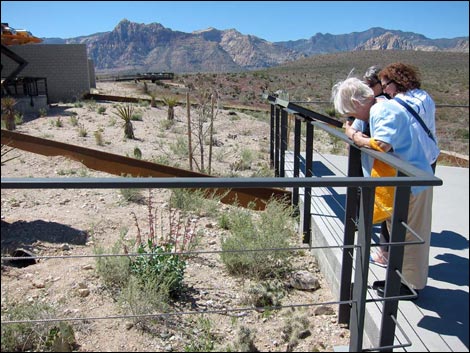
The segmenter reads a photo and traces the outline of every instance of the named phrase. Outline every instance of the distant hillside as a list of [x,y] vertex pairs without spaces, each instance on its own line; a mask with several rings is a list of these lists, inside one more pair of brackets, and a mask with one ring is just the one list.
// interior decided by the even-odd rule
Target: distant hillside
[[355,32],[348,34],[336,35],[319,33],[313,36],[309,39],[303,39],[292,41],[279,42],[277,43],[288,48],[305,54],[309,56],[317,54],[323,54],[348,51],[369,50],[391,50],[436,51],[444,51],[469,52],[468,41],[468,37],[462,37],[450,39],[429,39],[422,35],[410,32],[404,32],[397,30],[389,30],[377,27],[361,32]]
[[82,43],[87,45],[89,55],[94,61],[97,73],[150,72],[169,71],[177,73],[212,72],[237,72],[271,67],[319,54],[351,51],[374,50],[386,50],[441,51],[468,52],[468,37],[432,40],[418,34],[378,28],[373,28],[366,31],[340,35],[322,34],[318,33],[309,39],[273,43],[251,35],[243,35],[235,29],[219,30],[213,28],[189,33],[174,31],[156,23],[146,25],[123,20],[111,31],[68,39],[52,38],[45,38],[44,44],[68,43],[73,44]]
[[[317,55],[265,69],[238,73],[185,74],[176,76],[175,82],[200,88],[205,85],[217,91],[223,104],[254,106],[267,109],[270,105],[261,97],[264,91],[273,92],[280,90],[287,92],[291,101],[311,102],[304,105],[323,114],[331,113],[333,107],[330,102],[331,88],[338,80],[345,79],[353,68],[353,76],[361,77],[368,67],[372,65],[385,66],[390,63],[400,61],[418,66],[422,77],[422,87],[428,91],[434,99],[438,107],[436,115],[438,134],[442,148],[468,155],[469,125],[469,53],[386,50],[376,50],[372,51],[356,51]],[[457,105],[465,107],[445,107],[449,105]]]

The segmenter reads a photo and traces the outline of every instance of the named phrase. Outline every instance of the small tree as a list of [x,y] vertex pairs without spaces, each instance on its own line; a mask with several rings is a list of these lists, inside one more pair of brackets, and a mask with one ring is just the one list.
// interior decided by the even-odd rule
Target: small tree
[[119,117],[124,120],[124,125],[123,123],[125,137],[129,139],[134,139],[134,132],[132,123],[132,119],[134,108],[130,105],[126,105],[128,106],[119,106],[117,107],[117,111],[115,114]]

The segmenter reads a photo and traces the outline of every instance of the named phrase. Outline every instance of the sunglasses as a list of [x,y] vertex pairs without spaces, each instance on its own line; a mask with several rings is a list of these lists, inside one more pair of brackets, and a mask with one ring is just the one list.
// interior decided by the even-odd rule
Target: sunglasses
[[382,84],[382,89],[385,90],[391,83],[395,83],[395,81],[391,80],[385,84]]

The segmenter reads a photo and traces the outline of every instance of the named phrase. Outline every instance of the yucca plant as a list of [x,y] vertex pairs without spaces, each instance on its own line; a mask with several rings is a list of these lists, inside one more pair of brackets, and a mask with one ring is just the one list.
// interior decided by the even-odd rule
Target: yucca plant
[[150,106],[155,108],[156,106],[157,108],[156,100],[156,96],[157,96],[156,92],[152,91],[147,94],[151,97]]
[[16,126],[15,118],[16,112],[14,108],[17,102],[14,98],[10,97],[5,97],[1,99],[1,117],[5,122],[5,128],[8,130],[15,130]]
[[174,97],[164,97],[163,100],[164,104],[168,107],[168,120],[174,120],[174,108],[178,103],[178,99]]
[[132,118],[134,110],[132,106],[131,105],[123,106],[119,105],[116,109],[118,110],[115,113],[117,116],[124,120],[123,129],[124,127],[124,134],[126,138],[130,139],[134,139],[134,132],[132,122]]

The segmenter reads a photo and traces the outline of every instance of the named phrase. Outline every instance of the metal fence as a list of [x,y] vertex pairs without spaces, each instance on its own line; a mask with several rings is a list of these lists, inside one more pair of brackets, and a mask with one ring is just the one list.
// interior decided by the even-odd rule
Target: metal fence
[[[276,177],[264,178],[214,178],[198,177],[176,178],[129,178],[125,177],[109,178],[2,178],[1,187],[7,189],[93,189],[158,188],[164,189],[189,188],[203,189],[222,188],[234,189],[266,187],[289,188],[293,190],[292,203],[303,216],[302,232],[305,245],[302,249],[324,248],[311,243],[311,188],[332,187],[343,187],[347,189],[346,206],[342,249],[343,253],[340,296],[338,301],[331,303],[298,304],[289,306],[306,306],[324,304],[339,304],[339,322],[349,324],[351,334],[349,351],[363,351],[364,320],[366,303],[372,301],[383,301],[384,306],[380,339],[380,346],[368,350],[390,350],[397,347],[403,347],[411,344],[393,346],[396,326],[396,315],[399,297],[399,284],[402,278],[400,273],[403,260],[403,246],[420,243],[420,237],[416,234],[417,242],[404,243],[405,236],[408,226],[401,220],[407,219],[408,203],[411,186],[419,185],[434,186],[442,185],[442,181],[415,168],[389,155],[365,149],[359,149],[340,131],[328,125],[340,126],[332,119],[297,105],[268,96],[271,107],[271,144],[270,155]],[[367,280],[372,232],[372,218],[375,188],[379,186],[396,186],[396,192],[394,212],[392,216],[392,243],[375,245],[389,245],[399,250],[392,252],[389,260],[392,265],[387,271],[386,279],[390,284],[384,299],[366,299]],[[312,170],[313,128],[319,128],[350,145],[348,175],[343,177],[313,177]],[[360,177],[360,153],[366,153],[389,164],[398,170],[398,177],[376,178]],[[285,177],[285,155],[287,148],[287,117],[289,113],[295,115],[294,164],[294,177]],[[306,127],[305,152],[305,174],[300,176],[301,130],[302,123]],[[127,316],[80,318],[63,318],[51,319],[57,321],[70,321],[96,319],[118,319]],[[361,188],[359,219],[355,222],[357,212],[358,188]],[[252,310],[255,308],[231,308],[232,311]],[[299,190],[303,190],[303,203],[300,203]],[[167,313],[147,315],[147,316],[170,315]],[[177,313],[173,314],[197,314],[200,312]],[[11,260],[15,257],[2,257],[2,260]],[[259,249],[256,251],[271,251],[274,249]],[[119,256],[114,253],[100,256]],[[359,229],[356,237],[355,233],[356,225]],[[30,320],[29,322],[41,322],[41,320]],[[1,325],[12,323],[3,321]],[[352,256],[356,249],[356,256]]]
[[[379,335],[379,346],[366,350],[390,350],[411,345],[411,341],[401,345],[394,345],[395,333],[397,325],[396,317],[399,299],[406,299],[399,296],[400,283],[404,280],[401,274],[403,260],[404,246],[423,243],[422,238],[405,223],[408,217],[408,203],[412,186],[424,185],[433,186],[442,185],[442,180],[426,173],[390,155],[365,148],[359,148],[341,131],[335,128],[342,127],[342,123],[337,120],[317,113],[294,103],[272,96],[264,95],[271,105],[270,157],[277,177],[285,178],[285,159],[288,142],[288,114],[293,114],[295,118],[294,134],[293,173],[294,178],[300,178],[300,164],[304,160],[303,180],[313,179],[313,155],[314,128],[322,129],[349,146],[348,167],[347,177],[336,180],[345,180],[347,189],[344,222],[343,245],[339,300],[339,323],[349,323],[351,334],[350,351],[363,351],[364,325],[366,302],[383,301],[381,328]],[[385,278],[389,288],[383,299],[366,299],[369,262],[373,225],[372,219],[376,186],[396,186],[394,209],[391,216],[392,230],[390,243],[378,243],[374,246],[390,246],[389,264]],[[361,153],[365,153],[388,164],[397,169],[397,178],[379,178],[361,177]],[[303,193],[303,205],[300,204],[298,187],[293,189],[292,203],[299,208],[303,221],[302,230],[305,243],[311,244],[311,228],[312,217],[311,212],[312,198],[311,185],[305,183]],[[301,157],[302,125],[305,124],[305,158]],[[412,242],[405,242],[405,235],[408,230],[417,238]],[[359,217],[356,219],[358,201],[360,206]],[[358,187],[362,191],[358,200]],[[354,267],[354,281],[351,281]],[[352,301],[350,305],[342,301]],[[317,179],[330,180],[323,177]],[[354,233],[358,228],[357,237]],[[357,254],[352,254],[356,248]]]

